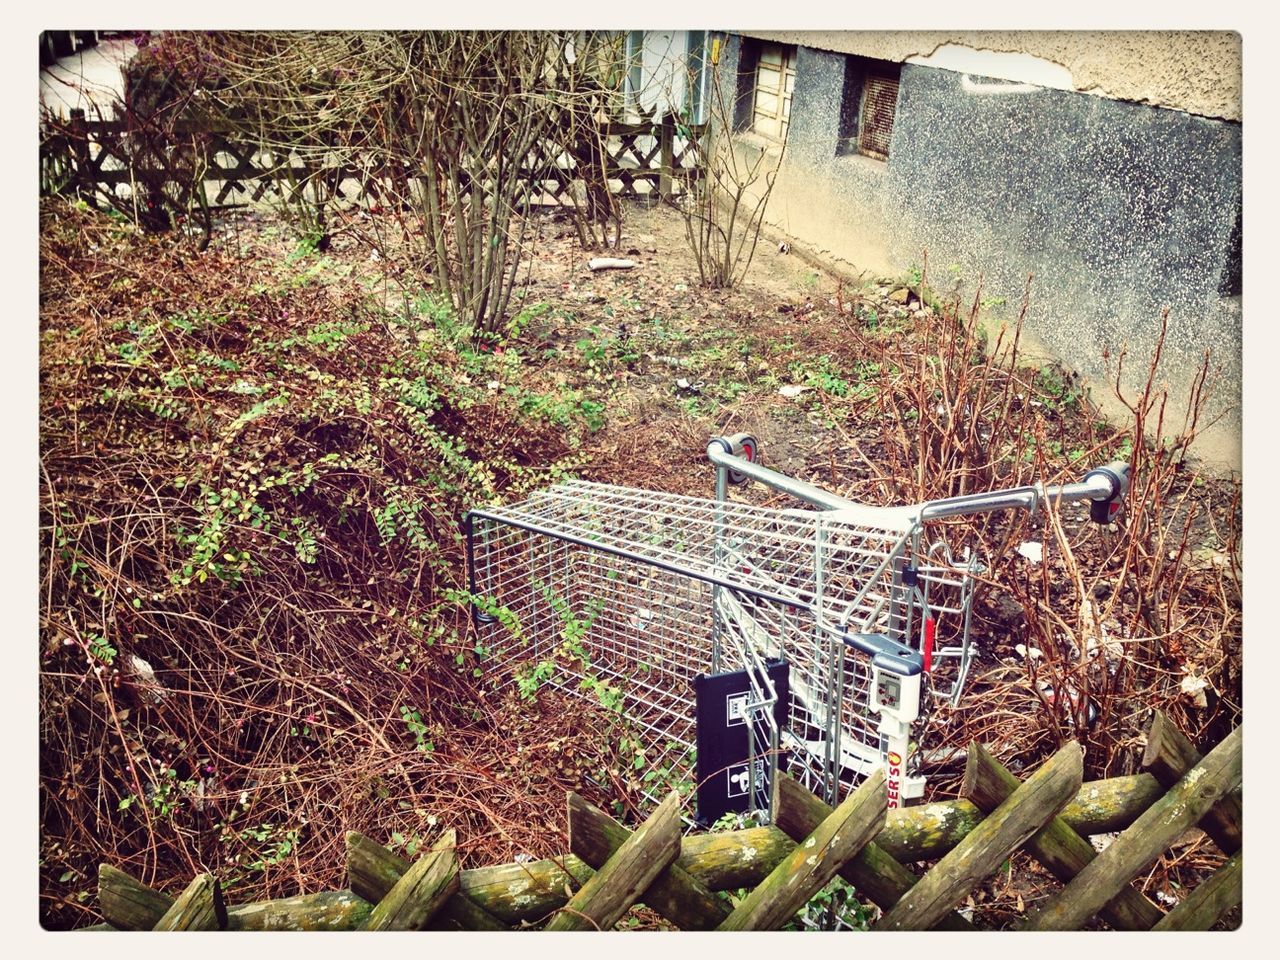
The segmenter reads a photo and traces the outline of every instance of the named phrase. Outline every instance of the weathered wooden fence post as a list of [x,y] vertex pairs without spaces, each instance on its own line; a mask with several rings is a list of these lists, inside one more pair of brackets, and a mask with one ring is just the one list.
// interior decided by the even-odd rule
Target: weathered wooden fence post
[[71,108],[70,113],[70,126],[69,161],[73,166],[70,179],[76,193],[88,200],[94,194],[95,185],[91,180],[92,175],[89,160],[89,149],[86,117],[83,108]]
[[660,131],[660,152],[659,197],[664,200],[673,200],[674,192],[673,186],[674,178],[674,139],[676,131],[674,115],[667,113],[662,117]]
[[459,885],[458,866],[456,855],[456,831],[447,830],[428,853],[421,857],[395,884],[373,909],[363,928],[367,930],[422,930],[436,913],[457,890]]
[[205,931],[227,928],[227,915],[218,880],[208,872],[196,877],[154,926],[155,931]]
[[1233,732],[1132,825],[1123,832],[1067,885],[1027,920],[1026,930],[1075,930],[1097,912],[1125,885],[1224,796],[1239,787],[1242,778],[1241,755],[1242,726]]
[[[1067,885],[1026,919],[1029,929],[1078,929],[1096,913],[1118,929],[1207,930],[1242,902],[1242,854],[1237,852],[1166,914],[1127,885],[1134,876],[1227,797],[1239,803],[1242,727],[1200,760],[1163,794],[1150,774],[1080,785],[1082,761],[1079,745],[1071,742],[1022,784],[979,745],[971,745],[962,798],[885,814],[882,776],[875,774],[834,810],[782,774],[775,780],[775,826],[680,837],[680,796],[674,793],[634,832],[574,794],[568,797],[571,854],[460,871],[450,830],[414,865],[356,832],[346,835],[349,888],[231,906],[222,905],[217,878],[202,873],[175,899],[104,863],[99,870],[98,908],[110,928],[140,930],[502,929],[546,923],[547,930],[611,929],[631,906],[642,903],[683,929],[758,929],[779,927],[838,873],[886,911],[878,929],[974,929],[951,908],[1016,849],[1025,849]],[[1195,752],[1158,723],[1150,742],[1166,770],[1175,769]],[[1108,832],[1125,823],[1129,826],[1099,855],[1081,835]],[[897,859],[913,862],[942,856],[920,879]],[[734,910],[715,892],[751,888]],[[1239,839],[1238,818],[1224,824]]]
[[675,861],[680,851],[680,795],[673,790],[651,816],[625,840],[605,865],[587,882],[546,926],[547,931],[609,930],[660,874]]
[[1206,880],[1199,885],[1158,923],[1152,929],[1158,931],[1191,930],[1201,931],[1210,929],[1226,911],[1240,904],[1242,900],[1242,854],[1238,853],[1232,857]]
[[[1147,744],[1141,764],[1165,789],[1172,788],[1187,772],[1201,762],[1202,757],[1192,744],[1173,724],[1163,712],[1156,711],[1147,738]],[[1238,793],[1229,793],[1211,808],[1198,825],[1211,837],[1220,850],[1229,855],[1237,853],[1242,845],[1242,804]]]
[[979,882],[989,876],[1009,855],[1053,818],[1076,793],[1082,781],[1083,753],[1078,743],[1072,741],[1057,752],[903,896],[878,924],[877,929],[929,930]]
[[[1076,833],[1059,814],[1026,842],[1023,847],[1061,881],[1067,884],[1098,855],[1091,844]],[[1020,781],[1002,766],[979,744],[971,743],[961,792],[986,813],[991,814],[1019,787]],[[1115,928],[1125,930],[1148,930],[1163,917],[1159,908],[1131,888],[1125,887],[1101,911],[1101,915]]]
[[103,918],[114,927],[123,930],[151,930],[174,904],[172,898],[143,884],[128,874],[108,864],[100,864],[98,878],[98,906]]
[[855,790],[757,886],[747,895],[718,930],[768,930],[780,928],[815,894],[823,888],[850,859],[860,851],[883,826],[888,801],[883,768],[878,770]]
[[[891,909],[906,892],[918,882],[918,878],[890,854],[879,842],[888,831],[887,825],[877,838],[868,843],[839,871],[839,875],[885,911]],[[832,808],[788,776],[781,774],[777,778],[775,810],[779,828],[797,841],[804,839],[832,812]],[[952,911],[937,925],[940,930],[974,930],[972,924]],[[933,823],[948,826],[953,819],[961,820],[967,811],[961,811],[953,818],[949,810],[940,818],[930,818]],[[969,832],[980,820],[975,809],[972,818],[965,820],[964,832]]]
[[[379,903],[412,866],[400,857],[360,833],[353,831],[346,835],[348,883],[354,894],[372,903]],[[507,926],[471,899],[464,890],[459,889],[448,900],[428,925],[429,929],[504,930]],[[465,875],[465,870],[460,876],[460,884]]]
[[[674,862],[651,883],[641,896],[644,903],[683,930],[706,930],[716,928],[730,913],[728,906],[680,866]],[[631,831],[575,793],[570,793],[568,799],[570,850],[596,870],[600,870],[632,835]]]

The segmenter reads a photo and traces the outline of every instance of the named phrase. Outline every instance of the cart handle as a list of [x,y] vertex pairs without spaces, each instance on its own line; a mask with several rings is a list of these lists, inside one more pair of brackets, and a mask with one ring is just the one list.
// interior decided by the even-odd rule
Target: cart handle
[[[1034,514],[1042,500],[1073,502],[1091,500],[1090,518],[1096,522],[1110,523],[1119,509],[1130,485],[1131,467],[1127,463],[1116,461],[1089,471],[1081,481],[1051,486],[1036,485],[936,500],[895,509],[913,517],[918,523],[955,516],[987,513],[1010,509],[1024,509]],[[868,509],[865,505],[828,492],[805,481],[790,477],[734,454],[736,438],[715,438],[707,446],[706,453],[711,462],[721,470],[730,470],[808,503],[827,510]]]
[[923,658],[921,653],[882,634],[874,633],[846,633],[843,639],[845,644],[871,656],[873,665],[899,677],[910,677],[921,673],[923,668]]

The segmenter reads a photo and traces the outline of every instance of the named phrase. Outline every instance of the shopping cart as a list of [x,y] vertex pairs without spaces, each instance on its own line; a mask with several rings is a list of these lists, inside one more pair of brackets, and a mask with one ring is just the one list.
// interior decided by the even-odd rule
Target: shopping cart
[[[559,483],[513,505],[471,510],[466,516],[469,588],[474,618],[491,662],[571,693],[595,698],[621,712],[636,733],[639,789],[653,801],[675,787],[698,792],[701,818],[710,820],[702,789],[716,782],[745,808],[769,817],[769,785],[780,766],[830,802],[881,765],[885,767],[891,807],[920,794],[923,789],[923,719],[936,699],[959,702],[975,651],[969,637],[974,581],[983,568],[975,551],[956,551],[936,528],[939,520],[1011,509],[1036,510],[1043,501],[1090,501],[1094,521],[1111,522],[1128,488],[1129,466],[1119,462],[1091,470],[1081,482],[1052,487],[1030,486],[897,507],[861,505],[763,466],[755,438],[741,434],[712,440],[706,451],[717,472],[714,500],[582,481]],[[756,481],[808,504],[808,508],[764,508],[728,499],[728,485]],[[737,678],[722,709],[710,710],[702,700],[715,678]],[[709,761],[726,739],[738,753],[733,762]]]

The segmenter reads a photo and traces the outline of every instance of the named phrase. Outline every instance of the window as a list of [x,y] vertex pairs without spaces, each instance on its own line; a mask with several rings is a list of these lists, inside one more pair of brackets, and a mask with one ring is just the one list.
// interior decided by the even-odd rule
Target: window
[[784,140],[787,132],[795,79],[796,47],[773,44],[763,44],[760,49],[755,74],[755,89],[752,118],[752,131],[775,140]]
[[703,31],[687,31],[687,54],[686,58],[689,86],[686,104],[688,109],[687,114],[689,123],[701,123],[705,121],[703,105],[706,101],[707,93],[706,88],[710,73],[707,52],[707,33]]
[[709,82],[708,35],[705,31],[631,31],[625,34],[625,104],[629,113],[647,115],[656,109],[662,114],[671,111],[693,123],[703,123]]
[[643,87],[643,76],[642,69],[643,63],[644,31],[631,31],[627,33],[625,53],[627,68],[625,87],[625,100],[628,107],[638,108],[640,93]]
[[847,57],[841,104],[839,139],[837,153],[844,155],[858,153],[887,161],[891,140],[899,88],[900,65],[854,57]]

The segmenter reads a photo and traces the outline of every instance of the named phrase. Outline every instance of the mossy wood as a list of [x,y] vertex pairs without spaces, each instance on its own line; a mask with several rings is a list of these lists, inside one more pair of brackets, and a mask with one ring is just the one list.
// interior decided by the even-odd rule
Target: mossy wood
[[[537,922],[567,903],[566,886],[574,890],[587,882],[595,871],[574,854],[556,858],[462,870],[459,891],[442,912],[451,911],[457,898],[463,895],[501,923],[514,926],[523,922]],[[774,827],[758,827],[732,832],[684,836],[678,865],[709,890],[716,891],[751,887],[760,882],[796,844]],[[390,859],[401,860],[383,849],[384,856],[376,855],[372,841],[352,843],[348,840],[348,872],[353,891],[363,897],[380,898],[384,884],[387,890],[395,882]]]
[[1132,824],[1148,807],[1163,795],[1164,789],[1152,776],[1146,773],[1083,783],[1075,797],[1060,812],[1059,817],[1080,835],[1087,836],[1120,831]]
[[1210,929],[1228,911],[1242,902],[1242,852],[1230,858],[1206,880],[1199,884],[1152,929],[1161,931],[1202,931]]
[[[640,898],[645,905],[684,930],[713,930],[731,913],[728,905],[695,879],[676,862],[656,877]],[[568,798],[569,843],[571,851],[596,870],[602,868],[633,832],[574,792]]]
[[659,874],[675,861],[680,851],[680,795],[673,790],[649,818],[628,837],[602,869],[594,874],[545,927],[548,931],[607,930],[612,928]]
[[999,867],[1009,855],[1053,818],[1076,793],[1082,782],[1083,756],[1079,745],[1073,741],[1062,748],[1022,784],[898,901],[876,926],[879,930],[926,930],[932,928],[953,906]]
[[228,910],[228,929],[247,931],[333,931],[358,929],[364,924],[372,909],[371,903],[347,890],[317,892],[311,894],[232,906]]
[[[894,811],[838,872],[887,912],[881,927],[927,925],[936,913],[935,928],[972,929],[972,925],[948,909],[971,885],[965,877],[993,872],[1022,828],[1014,820],[1035,820],[1026,810],[1005,818],[1006,807],[1044,804],[1050,811],[1023,836],[1022,845],[1062,879],[1079,870],[1064,890],[1027,921],[1030,928],[1075,928],[1099,910],[1113,926],[1140,926],[1155,907],[1127,889],[1129,878],[1240,786],[1240,729],[1164,793],[1152,774],[1079,785],[1078,755],[1058,798],[1047,801],[1048,785],[1068,766],[1061,752],[1023,785],[980,747],[972,750],[965,788],[971,798]],[[831,863],[806,852],[788,834],[805,841],[833,816],[831,808],[784,776],[774,785],[777,825],[680,838],[676,795],[635,833],[576,797],[570,798],[571,844],[603,868],[598,872],[577,855],[458,871],[454,856],[452,896],[449,881],[423,913],[428,929],[497,929],[554,920],[550,928],[610,926],[630,905],[647,898],[661,905],[663,885],[677,877],[675,891],[690,890],[693,904],[664,904],[678,927],[710,927],[711,909],[723,916],[724,906],[707,903],[711,891],[761,887],[748,896],[764,897],[773,876],[789,875],[803,892],[829,881]],[[349,889],[219,908],[217,883],[207,874],[197,878],[176,901],[106,863],[99,870],[99,907],[105,923],[86,929],[116,929],[357,930],[373,917],[375,900],[386,913],[395,905],[389,898],[416,868],[358,832],[347,835]],[[1206,929],[1241,902],[1241,859],[1238,853],[1154,925],[1154,929]],[[784,922],[796,896],[783,890],[772,907],[748,923],[740,913],[741,926],[769,926]],[[1102,832],[1125,822],[1131,826],[1099,856],[1064,826],[1085,833]],[[890,854],[891,845],[909,862],[950,850],[921,881]],[[1157,728],[1153,741],[1170,740],[1177,749],[1152,750],[1152,756],[1187,757],[1187,748]],[[650,846],[659,853],[656,862],[638,854]],[[927,904],[923,910],[904,910],[914,900]],[[691,909],[705,915],[681,920]],[[620,863],[627,872],[609,877]],[[1051,807],[1064,803],[1056,819]]]
[[723,833],[693,834],[683,838],[678,864],[694,878],[712,891],[733,890],[756,885],[794,848],[795,842],[775,827],[765,826]]
[[1241,784],[1241,750],[1242,728],[1237,728],[1207,756],[1079,873],[1074,880],[1056,894],[1028,919],[1026,928],[1034,930],[1075,930],[1096,913],[1126,885],[1224,796]]
[[723,930],[777,930],[795,915],[813,895],[822,890],[838,871],[882,829],[887,811],[887,795],[884,770],[878,770],[855,790],[757,886],[749,892],[719,928]]
[[538,922],[566,904],[571,896],[565,891],[578,889],[594,875],[594,871],[575,856],[567,855],[560,858],[510,864],[464,871],[461,880],[461,892],[502,922],[513,926],[525,922]]
[[365,930],[422,930],[459,887],[459,874],[456,852],[457,840],[455,830],[447,830],[428,853],[419,858],[374,907],[364,925]]
[[220,886],[216,878],[208,873],[202,873],[194,879],[153,927],[154,931],[205,931],[225,929],[227,925],[227,914],[222,902]]
[[[564,857],[462,870],[459,889],[430,923],[428,929],[504,929],[509,925],[541,920],[567,903],[566,886],[577,889],[596,872],[572,853]],[[326,892],[228,907],[229,930],[345,930],[359,928],[373,907],[409,867],[402,859],[359,833],[348,834],[348,874],[352,890]],[[685,837],[680,865],[694,879],[713,891],[755,886],[796,844],[772,826]],[[169,896],[148,887],[122,871],[104,864],[99,875],[99,907],[104,918],[114,929],[150,930],[174,901]]]
[[[409,869],[411,865],[399,856],[360,833],[353,831],[346,835],[348,882],[353,893],[369,903],[378,903]],[[509,928],[459,889],[450,897],[428,925],[428,929],[453,930],[505,930]]]
[[[430,923],[431,928],[499,929],[504,926],[538,921],[567,903],[566,884],[577,889],[595,872],[575,855],[558,858],[461,870],[460,889]],[[779,825],[684,836],[678,865],[711,892],[755,887],[796,845],[781,827],[803,840],[832,810],[789,778],[780,777]],[[233,930],[335,930],[356,928],[410,866],[404,860],[360,834],[350,834],[347,845],[350,891],[333,891],[228,907],[228,927]],[[917,878],[888,853],[889,848],[907,862],[940,856],[951,849],[981,821],[981,811],[967,799],[923,805],[889,813],[884,830],[840,871],[842,876],[883,909],[888,909]],[[1153,778],[1147,774],[1085,784],[1061,814],[1064,820],[1075,809],[1077,830],[1099,832],[1132,822],[1161,791]],[[105,920],[118,929],[151,929],[173,902],[172,898],[148,887],[122,871],[104,863],[99,872],[99,908]],[[953,912],[940,922],[938,929],[972,929],[972,925]],[[921,844],[919,852],[905,846],[912,838]]]
[[[974,829],[983,818],[983,812],[965,798],[890,810],[883,830],[875,840],[876,847],[897,861],[905,864],[941,858]],[[1085,782],[1059,815],[1066,823],[1083,836],[1119,831],[1131,825],[1165,790],[1149,773]]]
[[[227,929],[234,930],[353,930],[364,921],[372,907],[368,901],[348,891],[328,891],[293,897],[227,907]],[[99,868],[99,907],[103,917],[112,928],[125,930],[152,930],[174,903],[172,898],[143,884],[127,873],[105,864]]]
[[[868,843],[848,862],[841,867],[839,875],[853,885],[859,896],[867,897],[886,912],[918,881],[916,876],[882,849],[875,840]],[[779,774],[776,781],[774,806],[778,827],[795,839],[802,840],[810,834],[832,813],[832,808],[786,774]],[[949,913],[938,925],[938,929],[959,930],[974,930],[972,924],[957,914]],[[980,815],[974,807],[975,823]]]
[[173,898],[152,889],[125,872],[107,864],[101,864],[98,873],[98,904],[101,915],[113,927],[124,930],[151,930],[174,904]]
[[[1024,848],[1063,883],[1069,883],[1097,854],[1092,845],[1073,830],[1059,815],[1025,842]],[[1020,785],[1020,781],[997,761],[979,744],[971,743],[961,792],[980,809],[988,813],[994,812]],[[1159,908],[1127,885],[1099,912],[1113,928],[1124,930],[1148,930],[1164,916]]]
[[[1142,765],[1165,789],[1171,788],[1191,769],[1201,762],[1201,754],[1162,711],[1156,711],[1147,739]],[[1218,847],[1229,856],[1238,852],[1242,846],[1242,804],[1240,795],[1234,792],[1225,796],[1207,812],[1198,825],[1207,833]]]
[[875,840],[877,848],[900,863],[908,864],[921,860],[931,860],[939,858],[949,851],[981,821],[982,813],[965,800],[937,802],[890,810],[884,828]]

